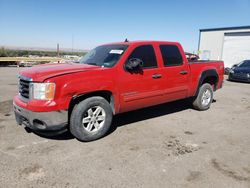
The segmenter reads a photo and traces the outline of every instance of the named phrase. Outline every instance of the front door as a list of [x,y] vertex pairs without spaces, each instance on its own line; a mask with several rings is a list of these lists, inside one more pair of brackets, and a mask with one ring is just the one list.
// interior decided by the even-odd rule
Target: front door
[[124,112],[158,104],[163,100],[163,95],[161,87],[162,83],[162,75],[161,71],[158,67],[157,61],[154,48],[152,45],[142,45],[134,48],[134,49],[127,59],[127,61],[132,58],[137,58],[143,61],[143,68],[139,71],[132,71],[122,70],[119,76],[120,80],[120,84],[119,88],[120,92],[120,112]]

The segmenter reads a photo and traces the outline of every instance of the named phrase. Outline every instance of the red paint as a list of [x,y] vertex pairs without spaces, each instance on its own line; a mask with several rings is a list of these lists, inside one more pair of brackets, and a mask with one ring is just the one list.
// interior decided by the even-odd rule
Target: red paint
[[[41,112],[46,112],[58,110],[64,110],[69,108],[69,104],[74,95],[76,96],[97,91],[109,91],[113,94],[115,106],[115,114],[141,108],[167,102],[194,96],[197,90],[200,77],[203,71],[214,68],[219,76],[218,86],[221,87],[223,79],[224,70],[224,66],[223,62],[219,61],[196,63],[189,63],[180,44],[173,42],[147,41],[136,41],[138,42],[114,43],[130,45],[116,65],[111,68],[104,68],[95,66],[79,64],[61,64],[41,65],[26,69],[20,72],[21,75],[32,78],[34,82],[52,82],[56,83],[56,93],[53,101],[49,101],[31,100],[27,102],[23,102],[18,95],[14,97],[14,102],[19,106],[32,111]],[[153,69],[145,69],[142,74],[131,74],[124,70],[124,64],[128,57],[135,47],[147,44],[153,45],[157,59],[158,67]],[[164,67],[163,61],[159,47],[160,44],[172,44],[177,46],[181,52],[184,60],[184,65],[173,67]],[[157,79],[153,79],[152,74],[161,74],[163,78]],[[179,71],[188,71],[187,75],[181,75]]]

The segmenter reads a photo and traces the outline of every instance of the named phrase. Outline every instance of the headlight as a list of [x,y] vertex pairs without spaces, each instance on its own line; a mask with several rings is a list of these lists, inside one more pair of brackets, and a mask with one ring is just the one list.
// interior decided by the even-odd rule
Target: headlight
[[230,72],[231,73],[233,74],[234,72],[235,71],[231,69]]
[[42,100],[52,100],[54,99],[55,91],[55,87],[56,87],[55,83],[31,83],[31,96],[33,99]]
[[250,74],[248,72],[247,77],[250,78]]

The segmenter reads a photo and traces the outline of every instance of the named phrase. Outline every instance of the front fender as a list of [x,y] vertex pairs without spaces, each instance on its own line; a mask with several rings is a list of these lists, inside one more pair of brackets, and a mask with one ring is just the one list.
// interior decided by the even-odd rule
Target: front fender
[[100,72],[99,72],[95,74],[91,71],[92,72],[78,73],[71,75],[65,75],[62,77],[57,77],[52,79],[54,80],[48,80],[51,82],[55,82],[57,88],[55,98],[58,104],[60,109],[68,109],[70,104],[70,101],[75,97],[81,95],[88,94],[93,92],[104,91],[110,91],[113,95],[115,102],[115,109],[116,111],[120,108],[116,105],[119,104],[119,98],[117,94],[118,92],[111,74],[106,74],[104,71],[102,75]]

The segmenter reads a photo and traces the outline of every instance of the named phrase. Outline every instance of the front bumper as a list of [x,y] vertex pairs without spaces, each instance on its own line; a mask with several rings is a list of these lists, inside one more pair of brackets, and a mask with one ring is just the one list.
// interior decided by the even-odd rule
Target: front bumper
[[64,110],[47,112],[34,112],[20,107],[14,103],[13,104],[14,111],[16,119],[16,120],[19,125],[23,125],[35,131],[60,131],[66,129],[68,122],[68,111]]
[[228,79],[234,81],[245,82],[250,83],[250,78],[248,77],[244,74],[234,74],[230,73],[228,77]]

